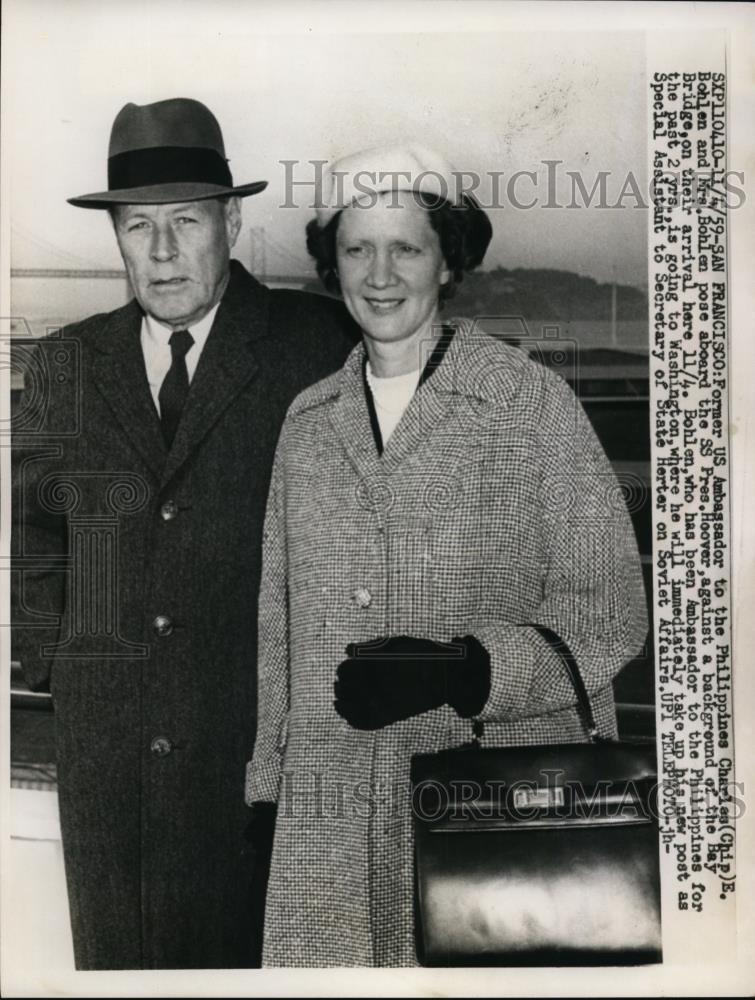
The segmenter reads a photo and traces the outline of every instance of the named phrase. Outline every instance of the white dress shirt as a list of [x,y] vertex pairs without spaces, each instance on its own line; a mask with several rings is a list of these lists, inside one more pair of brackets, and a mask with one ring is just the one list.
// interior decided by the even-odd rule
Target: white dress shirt
[[[141,326],[141,343],[149,387],[158,413],[160,413],[159,392],[163,381],[172,364],[172,354],[169,342],[172,330],[149,315],[144,315]],[[201,354],[213,323],[219,304],[218,303],[199,321],[187,328],[193,337],[194,342],[185,357],[189,381],[191,383]]]

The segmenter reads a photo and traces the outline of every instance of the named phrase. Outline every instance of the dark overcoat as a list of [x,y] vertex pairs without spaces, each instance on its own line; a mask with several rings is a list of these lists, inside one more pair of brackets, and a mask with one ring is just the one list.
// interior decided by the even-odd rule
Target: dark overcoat
[[353,343],[350,322],[340,303],[301,292],[268,290],[233,261],[231,277],[199,362],[173,446],[167,453],[147,381],[140,343],[141,314],[136,302],[64,329],[55,351],[46,351],[47,382],[30,377],[15,429],[14,563],[17,596],[14,653],[35,690],[51,685],[56,718],[60,813],[77,967],[86,969],[233,967],[249,965],[252,934],[248,906],[251,857],[245,839],[244,768],[253,748],[256,707],[256,614],[263,516],[276,440],[287,407],[298,391],[339,367]]

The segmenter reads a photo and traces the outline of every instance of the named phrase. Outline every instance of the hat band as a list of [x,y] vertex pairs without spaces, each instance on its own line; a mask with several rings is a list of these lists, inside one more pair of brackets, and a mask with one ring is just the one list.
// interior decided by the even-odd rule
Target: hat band
[[232,177],[226,160],[215,150],[206,148],[165,146],[146,148],[116,154],[108,159],[108,186],[111,191],[170,183],[183,183],[190,182],[214,184],[225,187],[233,187]]

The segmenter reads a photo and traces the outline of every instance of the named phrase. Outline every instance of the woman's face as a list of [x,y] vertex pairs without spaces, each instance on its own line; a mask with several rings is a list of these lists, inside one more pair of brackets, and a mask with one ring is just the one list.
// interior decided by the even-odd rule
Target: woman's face
[[441,252],[439,237],[431,225],[427,210],[417,204],[411,192],[387,192],[368,207],[353,206],[342,210],[338,225],[336,250],[339,280],[346,305],[367,336],[383,343],[406,341],[430,328],[436,314],[440,286],[449,280],[450,274]]

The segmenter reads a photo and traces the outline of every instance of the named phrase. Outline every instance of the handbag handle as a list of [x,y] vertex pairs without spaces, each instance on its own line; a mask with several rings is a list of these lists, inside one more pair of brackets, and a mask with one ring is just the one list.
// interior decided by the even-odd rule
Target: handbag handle
[[[524,627],[529,627],[537,631],[555,653],[560,657],[561,661],[567,669],[577,700],[580,715],[590,741],[599,742],[603,739],[599,734],[589,697],[575,657],[566,642],[553,630],[546,626],[535,623],[519,623]],[[474,720],[473,727],[475,740],[479,742],[484,730],[484,723],[480,720]]]

